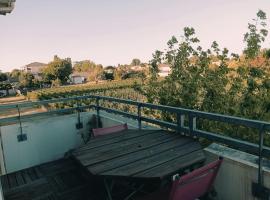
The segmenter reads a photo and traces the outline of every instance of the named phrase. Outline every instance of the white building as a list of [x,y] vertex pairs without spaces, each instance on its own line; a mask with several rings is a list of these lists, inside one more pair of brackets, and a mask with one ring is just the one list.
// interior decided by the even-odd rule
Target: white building
[[80,72],[76,72],[70,75],[71,83],[74,84],[81,84],[86,82],[88,77],[89,77],[89,74],[88,73]]
[[43,63],[38,62],[34,62],[32,63],[31,63],[22,67],[22,71],[27,72],[33,74],[35,78],[39,80],[40,79],[41,79],[42,68],[43,69],[48,65]]

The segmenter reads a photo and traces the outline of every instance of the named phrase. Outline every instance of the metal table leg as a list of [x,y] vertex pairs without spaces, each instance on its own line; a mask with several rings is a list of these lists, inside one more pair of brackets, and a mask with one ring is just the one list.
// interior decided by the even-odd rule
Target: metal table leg
[[104,184],[107,194],[107,198],[108,200],[112,200],[111,192],[112,188],[112,182],[110,185],[108,182],[104,177]]

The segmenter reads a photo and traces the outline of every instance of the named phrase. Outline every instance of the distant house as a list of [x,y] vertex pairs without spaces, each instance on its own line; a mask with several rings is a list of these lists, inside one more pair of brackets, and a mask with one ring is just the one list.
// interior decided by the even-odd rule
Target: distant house
[[169,65],[167,64],[159,64],[158,67],[159,70],[158,75],[161,77],[165,77],[169,75],[171,71],[171,69]]
[[89,77],[89,73],[83,72],[74,72],[74,73],[70,75],[71,83],[74,84],[81,84],[86,82],[88,77]]
[[34,62],[32,63],[31,63],[22,67],[22,71],[27,72],[33,74],[36,79],[40,80],[41,78],[42,69],[43,69],[48,65],[43,63],[38,62]]

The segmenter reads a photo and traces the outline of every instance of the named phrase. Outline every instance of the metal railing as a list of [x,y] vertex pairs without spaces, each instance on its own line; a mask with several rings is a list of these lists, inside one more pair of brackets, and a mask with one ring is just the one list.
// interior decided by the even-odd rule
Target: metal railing
[[[264,137],[266,133],[270,131],[270,123],[262,121],[246,119],[242,118],[218,114],[180,108],[161,105],[158,105],[130,100],[101,96],[90,95],[88,96],[84,96],[49,100],[5,105],[0,105],[0,112],[4,109],[18,109],[18,116],[0,119],[0,126],[7,123],[17,122],[23,120],[37,116],[77,111],[78,113],[78,129],[80,126],[80,113],[85,109],[95,109],[98,117],[100,115],[100,111],[104,111],[120,115],[137,120],[139,129],[142,129],[142,122],[150,123],[164,127],[199,138],[203,138],[220,143],[258,155],[259,158],[258,163],[258,182],[255,188],[259,188],[259,191],[263,186],[262,171],[263,157],[270,157],[270,148],[264,145]],[[259,140],[258,144],[237,139],[217,133],[201,130],[197,126],[198,119],[202,119],[212,121],[225,123],[235,125],[239,125],[250,128],[257,129],[259,132]],[[87,100],[89,99],[93,100],[91,105],[81,106],[78,102],[75,107],[63,109],[54,110],[47,112],[24,115],[20,115],[20,108],[36,105],[39,106],[53,103],[73,101]],[[172,113],[176,116],[176,123],[155,119],[142,115],[142,110],[144,108]],[[134,106],[137,108],[136,114],[102,106],[101,107],[100,100],[116,103],[124,104]],[[185,126],[185,118],[189,125]]]

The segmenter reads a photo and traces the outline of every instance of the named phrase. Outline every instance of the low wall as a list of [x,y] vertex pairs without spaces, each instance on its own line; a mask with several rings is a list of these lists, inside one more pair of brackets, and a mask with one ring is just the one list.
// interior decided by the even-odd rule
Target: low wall
[[[216,144],[211,144],[205,151],[207,157],[207,161],[209,162],[215,159],[218,159],[218,156],[223,156],[224,160],[216,179],[214,186],[217,192],[216,200],[253,200],[258,199],[252,196],[252,182],[257,182],[258,170],[258,166],[256,163],[258,157],[247,153],[226,147]],[[263,166],[264,184],[267,188],[270,188],[270,166]]]
[[[88,112],[86,113],[81,113],[81,120],[83,124],[83,129],[76,129],[77,118],[77,114],[64,115],[58,116],[50,116],[39,118],[34,118],[22,123],[23,131],[27,136],[27,140],[22,142],[18,142],[17,137],[20,133],[20,128],[19,123],[0,127],[1,140],[0,157],[1,174],[9,173],[44,163],[58,159],[63,157],[66,152],[79,146],[84,143],[84,141],[81,136],[84,135],[84,139],[89,138],[89,134],[90,126],[89,122],[95,112]],[[103,127],[111,126],[123,123],[127,123],[130,129],[137,128],[137,121],[104,112],[100,112],[101,122]]]
[[77,147],[83,143],[83,139],[81,138],[81,134],[85,135],[89,134],[89,120],[93,113],[82,113],[81,118],[83,125],[83,129],[77,130],[76,128],[77,118],[77,114],[57,116],[48,116],[48,118],[34,119],[22,123],[23,133],[27,134],[27,140],[19,143],[16,136],[20,134],[20,128],[19,124],[16,124],[0,127],[2,152],[4,163],[1,170],[3,174],[12,172],[40,164],[58,159],[64,156],[65,153],[70,150]]

